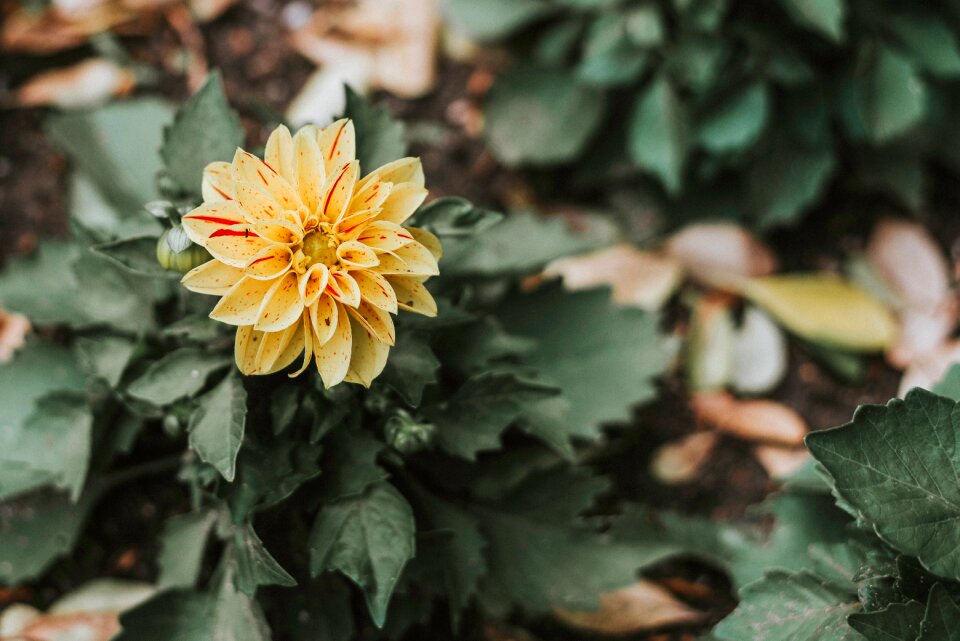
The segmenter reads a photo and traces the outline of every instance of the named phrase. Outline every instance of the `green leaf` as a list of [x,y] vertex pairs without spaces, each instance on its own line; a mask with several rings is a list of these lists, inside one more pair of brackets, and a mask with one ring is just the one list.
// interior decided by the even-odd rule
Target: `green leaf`
[[880,45],[866,45],[860,52],[854,82],[855,98],[860,116],[868,134],[874,142],[885,142],[909,129],[922,119],[926,110],[927,92],[925,83],[908,60],[900,54]]
[[172,120],[172,111],[166,103],[150,98],[142,98],[110,104],[92,111],[72,111],[52,116],[47,123],[47,134],[93,182],[110,203],[122,211],[140,211],[144,203],[157,197],[155,182],[156,176],[162,165],[158,150],[161,144],[163,127]]
[[558,385],[564,392],[563,398],[570,404],[565,419],[568,434],[586,438],[597,438],[601,423],[628,420],[634,406],[651,400],[655,394],[653,379],[665,371],[672,357],[672,349],[658,331],[657,316],[634,309],[615,307],[611,304],[609,291],[604,289],[567,293],[557,283],[540,288],[531,294],[513,296],[500,305],[498,313],[507,331],[535,340],[538,344],[525,356],[524,361],[538,370],[544,383]]
[[543,0],[487,0],[483,2],[476,2],[472,0],[451,0],[444,5],[453,24],[478,40],[487,41],[502,38],[542,17],[557,10],[550,3]]
[[371,615],[376,625],[381,628],[385,621],[388,603],[405,564],[413,557],[415,526],[412,510],[401,494],[388,483],[380,483],[371,487],[362,495],[326,505],[321,511],[310,533],[311,573],[315,576],[325,571],[340,571],[364,590]]
[[689,135],[684,108],[670,83],[664,76],[659,76],[640,94],[630,117],[630,126],[627,138],[628,151],[635,165],[656,175],[670,193],[677,193],[681,189],[689,142]]
[[770,109],[767,88],[761,83],[756,83],[735,94],[721,104],[700,124],[698,135],[700,143],[711,152],[719,154],[744,148],[754,143],[766,125]]
[[0,500],[45,484],[51,484],[70,493],[71,500],[78,500],[85,481],[91,454],[91,440],[93,416],[86,397],[62,393],[55,393],[38,399],[34,410],[23,422],[22,427],[9,427],[0,431]]
[[747,171],[747,183],[751,213],[761,228],[770,228],[793,222],[809,206],[819,197],[835,167],[836,160],[829,148],[807,150],[790,144],[779,143],[770,152],[760,157]]
[[366,174],[390,162],[403,157],[408,152],[404,125],[393,118],[386,107],[372,103],[355,93],[350,87],[346,86],[346,100],[345,117],[352,118],[356,132],[356,156],[360,163],[361,171]]
[[915,641],[960,641],[960,609],[942,584],[937,584],[931,590],[927,607],[921,627],[921,632]]
[[892,30],[919,67],[933,74],[951,78],[960,75],[960,51],[958,47],[956,34],[945,21],[938,17],[915,15],[898,15],[884,23]]
[[846,617],[858,607],[855,596],[820,581],[808,572],[792,574],[774,570],[761,579],[745,587],[740,593],[740,603],[735,611],[715,628],[714,634],[720,641],[743,641],[747,639],[762,639],[766,641],[859,641],[859,635],[846,624]]
[[324,455],[321,466],[324,471],[324,486],[322,491],[325,502],[360,495],[370,486],[388,478],[388,473],[377,464],[377,459],[384,447],[384,443],[366,432],[349,429],[344,429],[336,432],[324,441]]
[[849,625],[869,641],[916,641],[918,636],[925,609],[923,605],[917,602],[899,603],[892,604],[883,610],[872,612],[859,612],[851,614],[848,619]]
[[836,42],[841,42],[844,38],[843,22],[846,15],[846,0],[781,0],[783,5],[797,23],[819,32],[828,38]]
[[171,125],[164,129],[163,144],[160,150],[168,174],[182,191],[194,195],[199,195],[203,171],[207,164],[217,161],[231,161],[238,146],[244,142],[244,132],[239,118],[229,105],[225,94],[222,77],[219,72],[212,72],[204,84],[179,110]]
[[258,586],[265,585],[276,585],[286,587],[292,587],[297,585],[296,581],[273,557],[266,549],[249,523],[238,528],[235,533],[233,549],[236,563],[235,583],[238,590],[252,598]]
[[205,387],[208,376],[214,372],[229,365],[233,360],[220,355],[215,355],[197,348],[184,347],[169,353],[153,363],[136,379],[130,384],[127,390],[131,396],[158,406],[164,406],[186,397],[192,397]]
[[931,391],[940,396],[948,398],[954,401],[960,402],[960,363],[952,365],[943,379],[934,385]]
[[283,439],[264,444],[249,439],[238,455],[235,480],[225,490],[225,497],[230,507],[234,522],[239,523],[246,519],[254,507],[266,507],[276,504],[289,496],[304,483],[316,477],[320,472],[318,461],[322,448],[318,445],[305,444],[294,439]]
[[80,172],[72,172],[68,192],[68,210],[71,221],[81,227],[98,241],[106,241],[121,237],[141,235],[159,235],[163,228],[161,223],[155,218],[151,216],[141,207],[134,209],[121,209],[108,201],[91,179]]
[[570,74],[562,70],[532,67],[515,67],[500,76],[487,97],[485,108],[487,142],[494,153],[501,161],[510,166],[529,164],[542,165],[560,163],[572,160],[582,151],[598,126],[605,112],[606,99],[602,91],[582,84]]
[[0,420],[0,431],[16,432],[21,430],[26,420],[34,411],[38,400],[54,391],[83,391],[85,386],[84,376],[77,366],[69,349],[31,337],[24,347],[16,352],[12,361],[0,365],[0,406],[2,413]]
[[503,220],[503,214],[477,207],[465,199],[456,197],[444,197],[436,200],[420,208],[410,220],[408,226],[419,227],[430,231],[443,239],[457,237],[472,236],[486,231]]
[[82,527],[99,493],[87,492],[74,504],[66,493],[49,490],[42,490],[0,503],[0,581],[9,585],[18,585],[41,576],[54,560],[73,549]]
[[400,331],[382,374],[382,381],[393,388],[411,405],[415,407],[420,405],[424,389],[437,381],[437,377],[441,364],[426,340],[414,333]]
[[191,416],[188,428],[189,434],[189,445],[199,456],[201,460],[215,467],[227,481],[233,481],[236,469],[236,459],[242,443],[246,421],[247,407],[246,403],[247,397],[241,380],[235,372],[231,372],[211,391],[200,399],[198,407]]
[[[41,243],[35,252],[29,255],[14,257],[0,275],[0,304],[6,309],[24,314],[36,325],[45,325],[75,322],[82,313],[80,309],[80,288],[74,277],[71,264],[80,252],[80,247],[71,242],[59,240],[48,240]],[[38,291],[42,291],[44,295],[38,295]]]
[[109,242],[96,245],[91,248],[93,252],[105,258],[119,267],[137,275],[152,277],[179,278],[180,275],[166,271],[157,260],[157,246],[158,236],[150,235],[143,235]]
[[160,537],[161,549],[156,562],[159,568],[158,589],[163,590],[174,588],[182,588],[189,589],[194,587],[201,571],[204,553],[208,537],[217,519],[217,513],[212,510],[203,510],[173,517],[168,520]]
[[80,365],[87,373],[104,381],[113,388],[117,387],[137,347],[135,342],[127,338],[109,335],[77,337],[74,347],[77,360]]
[[558,390],[540,383],[524,380],[511,373],[485,373],[470,378],[446,401],[438,406],[422,408],[423,413],[437,427],[436,436],[437,443],[449,453],[474,461],[478,452],[500,448],[500,434],[522,414],[527,406],[545,398],[558,394]]
[[575,233],[558,217],[540,217],[532,213],[516,213],[506,218],[477,238],[450,236],[444,238],[444,255],[440,262],[441,277],[518,275],[538,270],[555,258],[588,251],[608,244],[613,241],[616,231],[608,221],[598,216],[591,217],[585,224],[585,229]]
[[960,474],[960,461],[953,445],[960,436],[960,413],[955,402],[916,388],[903,400],[893,400],[886,406],[865,406],[858,408],[851,423],[834,429],[811,433],[805,441],[815,458],[827,469],[834,481],[834,492],[876,530],[880,537],[904,553],[919,557],[924,566],[939,575],[960,578],[960,549],[953,543],[960,535],[960,484],[953,482]]
[[234,588],[230,580],[225,580],[217,593],[180,590],[165,591],[141,605],[120,615],[122,630],[114,641],[270,641],[270,633],[261,610],[256,602]]
[[618,14],[609,13],[597,16],[587,33],[582,60],[577,68],[578,76],[586,83],[601,86],[613,86],[630,83],[639,77],[647,63],[648,54],[630,39],[627,32],[627,22]]
[[68,324],[79,327],[104,325],[132,333],[140,333],[155,326],[153,303],[165,297],[162,287],[164,283],[136,276],[117,268],[91,252],[84,252],[72,263],[73,277],[71,285],[77,288],[75,295],[76,304],[75,317],[68,320]]
[[334,575],[325,575],[307,583],[295,591],[286,591],[277,597],[275,606],[269,608],[281,628],[285,627],[289,629],[292,641],[352,641],[355,637],[355,620],[349,586],[341,577]]

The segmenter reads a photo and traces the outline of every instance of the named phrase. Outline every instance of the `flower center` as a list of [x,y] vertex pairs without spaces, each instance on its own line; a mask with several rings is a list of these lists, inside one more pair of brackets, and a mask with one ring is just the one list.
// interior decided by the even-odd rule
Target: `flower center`
[[336,252],[339,242],[335,236],[324,232],[320,230],[315,230],[307,234],[304,238],[302,248],[303,254],[308,257],[307,267],[319,263],[331,267],[339,261]]

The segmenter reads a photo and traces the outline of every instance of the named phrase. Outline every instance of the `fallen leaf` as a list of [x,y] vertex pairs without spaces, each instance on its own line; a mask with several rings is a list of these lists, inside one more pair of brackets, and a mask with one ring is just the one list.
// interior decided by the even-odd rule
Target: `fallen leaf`
[[108,30],[113,30],[124,34],[148,32],[155,21],[155,9],[164,2],[143,2],[138,6],[115,0],[78,0],[74,2],[52,2],[39,12],[23,6],[4,17],[0,33],[0,48],[6,51],[33,54],[48,54],[82,45],[93,35]]
[[572,627],[597,633],[611,635],[622,635],[662,627],[696,623],[703,620],[704,614],[679,601],[667,590],[654,582],[642,579],[636,583],[623,589],[601,594],[599,610],[591,611],[571,611],[555,608],[554,612],[558,619]]
[[897,324],[891,311],[865,292],[835,275],[814,273],[773,276],[749,280],[743,286],[740,293],[773,316],[780,324],[801,337],[814,342],[853,351],[876,351],[886,349],[897,337]]
[[782,479],[789,476],[804,466],[810,459],[810,452],[805,449],[794,449],[771,445],[759,445],[754,448],[754,454],[771,479]]
[[742,326],[735,332],[733,342],[733,370],[731,374],[731,385],[738,392],[748,394],[760,394],[771,390],[779,384],[786,372],[788,359],[786,339],[776,323],[765,313],[753,306],[748,306],[744,312]]
[[702,284],[723,289],[733,287],[744,278],[765,276],[776,272],[778,262],[772,251],[763,243],[743,228],[733,223],[701,223],[687,226],[669,239],[665,245],[666,253],[676,258],[691,277]]
[[357,0],[349,3],[329,3],[317,9],[311,21],[291,34],[291,44],[304,56],[321,66],[337,67],[347,60],[352,67],[360,60],[365,71],[364,83],[372,89],[383,89],[399,96],[409,98],[421,96],[433,87],[436,75],[436,55],[439,31],[439,18],[435,0]]
[[367,61],[361,57],[344,57],[339,64],[320,68],[314,71],[297,94],[289,104],[285,115],[291,126],[298,127],[312,123],[328,123],[344,112],[346,105],[346,95],[343,85],[349,85],[356,93],[363,94],[368,91],[367,80],[368,76]]
[[898,397],[903,398],[909,390],[917,387],[929,390],[944,377],[952,365],[960,362],[960,340],[954,340],[942,345],[934,351],[926,353],[911,363],[903,375],[898,392]]
[[867,247],[867,256],[883,277],[893,288],[906,306],[929,309],[938,307],[952,296],[949,273],[949,264],[939,245],[921,224],[904,220],[888,218],[879,222],[874,229]]
[[682,272],[679,264],[675,259],[650,252],[641,251],[628,244],[619,244],[609,248],[583,255],[556,260],[545,268],[545,275],[562,277],[566,288],[573,291],[601,286],[611,286],[614,301],[620,304],[653,311],[660,309],[675,291],[681,280]]
[[132,71],[104,58],[93,58],[68,67],[38,74],[16,90],[13,101],[20,107],[53,106],[64,108],[74,108],[96,106],[115,96],[126,95],[133,91],[136,85],[136,77]]
[[693,393],[690,399],[691,407],[698,422],[705,426],[742,439],[791,446],[801,446],[808,429],[807,424],[797,412],[781,403],[764,399],[746,400],[738,399],[726,392]]
[[17,349],[23,346],[25,342],[26,336],[31,330],[31,326],[27,317],[20,314],[9,312],[0,309],[0,363],[9,362],[12,358]]
[[650,469],[652,476],[665,485],[676,485],[686,483],[695,478],[713,450],[719,438],[716,432],[708,431],[702,431],[690,434],[677,441],[664,444],[655,451],[651,460]]
[[956,328],[958,317],[958,305],[955,299],[949,298],[940,305],[929,308],[910,307],[902,310],[899,316],[900,327],[896,342],[886,350],[885,356],[888,363],[894,367],[905,369],[912,363],[935,351],[943,345]]
[[725,388],[730,379],[734,365],[733,357],[734,327],[730,308],[731,302],[730,297],[717,293],[700,297],[694,304],[689,333],[687,338],[685,360],[688,388],[694,392],[703,392]]

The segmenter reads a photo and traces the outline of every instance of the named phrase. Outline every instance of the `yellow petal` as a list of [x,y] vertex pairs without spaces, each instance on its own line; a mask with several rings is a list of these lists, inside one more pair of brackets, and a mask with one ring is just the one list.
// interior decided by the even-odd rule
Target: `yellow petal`
[[280,276],[290,268],[293,254],[289,247],[282,245],[269,245],[249,260],[243,271],[250,277],[262,280],[272,280]]
[[303,238],[303,232],[300,226],[286,220],[274,219],[276,220],[264,220],[256,223],[251,227],[255,233],[265,239],[275,243],[286,244],[299,243]]
[[339,170],[342,165],[352,162],[356,157],[356,141],[353,123],[348,119],[342,119],[333,123],[319,133],[317,141],[325,163],[325,174],[329,176]]
[[260,221],[278,219],[283,218],[283,211],[276,199],[261,186],[247,181],[236,181],[236,200],[241,205],[246,221],[253,223]]
[[298,192],[301,200],[311,214],[317,211],[326,179],[326,175],[321,151],[316,140],[316,133],[310,129],[304,128],[297,133],[294,139],[294,151],[296,164]]
[[350,274],[358,284],[362,299],[387,312],[397,313],[398,309],[397,298],[393,288],[384,276],[368,270],[358,270]]
[[379,259],[375,251],[369,247],[357,241],[348,241],[341,244],[337,247],[337,257],[346,266],[360,269],[373,267],[379,263]]
[[264,162],[292,185],[296,184],[296,178],[293,159],[293,143],[289,129],[281,123],[269,136],[265,147]]
[[203,244],[215,258],[235,267],[244,267],[256,256],[269,245],[268,241],[261,237],[252,229],[252,225],[245,223],[220,228],[212,233]]
[[300,204],[298,196],[289,182],[255,156],[243,150],[238,148],[234,157],[233,164],[235,180],[251,182],[262,187],[277,200],[284,209],[298,209]]
[[329,293],[339,302],[352,307],[356,307],[361,300],[359,287],[356,282],[350,275],[345,272],[339,271],[331,271],[326,290]]
[[330,295],[323,295],[310,307],[310,316],[316,345],[319,346],[323,345],[332,337],[335,330],[338,319],[338,306],[334,300]]
[[203,202],[210,203],[235,199],[233,171],[231,163],[218,161],[207,165],[203,172],[202,189]]
[[390,276],[386,278],[393,288],[396,295],[399,308],[405,310],[421,314],[430,317],[437,316],[437,305],[432,296],[421,281],[414,277],[398,276]]
[[303,373],[309,365],[312,359],[314,351],[314,337],[310,327],[310,320],[305,313],[301,325],[303,329],[302,338],[302,343],[301,347],[303,354],[303,359],[300,367],[294,372],[289,375],[292,378],[296,377]]
[[378,180],[398,185],[402,183],[409,183],[413,187],[423,188],[425,183],[424,176],[420,159],[415,157],[406,157],[391,162],[376,169],[363,180],[357,189],[362,189]]
[[253,325],[259,316],[261,307],[267,294],[278,281],[266,281],[245,277],[229,290],[218,303],[210,314],[210,318],[232,325]]
[[379,219],[401,224],[413,214],[423,202],[428,194],[427,190],[420,187],[403,185],[405,186],[395,186],[381,206],[382,210]]
[[335,230],[338,236],[342,240],[354,240],[365,231],[369,223],[379,215],[381,209],[377,208],[357,212],[343,218],[337,225]]
[[347,307],[348,313],[365,327],[379,340],[390,345],[395,344],[395,330],[393,320],[389,313],[372,305],[369,301],[362,300],[356,309]]
[[437,262],[442,258],[443,252],[441,243],[438,237],[431,232],[418,228],[405,228],[421,245],[427,248],[434,257]]
[[223,295],[245,275],[243,270],[223,263],[215,259],[207,262],[193,269],[183,276],[181,283],[191,291],[204,294]]
[[264,299],[259,315],[255,324],[255,329],[267,332],[276,332],[288,328],[302,317],[304,308],[300,297],[297,273],[289,272],[284,276],[277,280]]
[[878,351],[888,346],[896,339],[897,325],[891,312],[868,294],[835,276],[819,274],[794,275],[765,277],[747,281],[742,294],[767,311],[787,329],[811,341],[854,351]]
[[377,176],[367,176],[360,181],[357,185],[350,203],[350,211],[358,211],[379,208],[390,194],[393,187],[391,183],[382,181]]
[[406,229],[395,223],[379,220],[367,226],[356,239],[360,242],[379,251],[386,251],[391,252],[405,245],[415,241],[415,237]]
[[[297,333],[303,331],[303,323],[295,323],[284,330],[275,332],[265,332],[256,358],[258,374],[266,374],[281,369],[287,365],[281,365],[277,367],[279,358],[287,349]],[[301,335],[298,342],[301,350],[303,346],[303,339]]]
[[347,207],[359,172],[359,164],[356,160],[339,169],[336,173],[328,174],[328,181],[324,188],[324,195],[322,203],[321,218],[328,221],[338,223],[344,218],[347,211]]
[[263,338],[263,332],[255,331],[250,325],[238,327],[235,339],[235,359],[239,370],[246,375],[252,375],[257,373],[257,358],[260,343]]
[[369,387],[374,379],[383,371],[389,355],[389,345],[378,340],[361,324],[351,318],[352,349],[349,369],[344,380]]
[[206,203],[193,210],[181,218],[182,225],[189,238],[195,243],[203,245],[212,233],[220,229],[245,222],[243,211],[239,204],[234,201],[222,201]]
[[372,269],[377,272],[387,275],[429,276],[438,274],[439,270],[435,258],[424,246],[416,242],[412,242],[393,252],[380,254],[380,264]]
[[329,277],[329,271],[326,265],[317,263],[313,265],[304,273],[299,276],[299,290],[302,302],[305,307],[310,307],[322,293],[326,287]]
[[352,338],[351,325],[346,312],[341,307],[338,311],[338,318],[333,335],[325,344],[321,345],[314,344],[314,356],[318,370],[325,387],[329,388],[343,381],[349,368],[352,350]]

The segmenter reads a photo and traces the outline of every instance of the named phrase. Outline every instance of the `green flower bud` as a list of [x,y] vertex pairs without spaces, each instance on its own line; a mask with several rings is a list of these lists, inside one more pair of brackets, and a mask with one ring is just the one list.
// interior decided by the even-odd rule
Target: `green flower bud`
[[412,454],[425,448],[431,443],[436,427],[432,424],[419,422],[401,409],[386,421],[384,428],[385,437],[388,444],[402,454]]
[[156,257],[159,263],[163,269],[179,273],[185,273],[198,266],[208,261],[212,258],[205,248],[192,242],[181,227],[175,227],[163,232],[157,243]]

